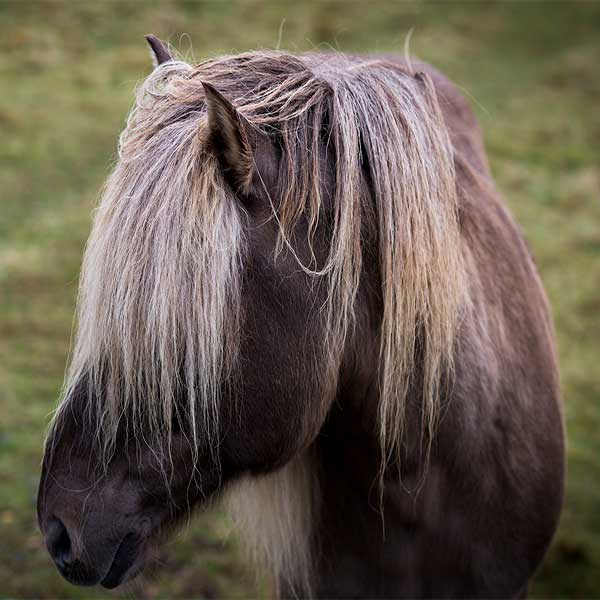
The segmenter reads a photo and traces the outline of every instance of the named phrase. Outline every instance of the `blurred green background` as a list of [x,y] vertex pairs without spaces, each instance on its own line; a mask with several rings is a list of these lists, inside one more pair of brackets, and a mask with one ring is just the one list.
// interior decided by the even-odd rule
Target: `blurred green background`
[[412,28],[411,51],[447,73],[471,100],[481,122],[494,175],[533,249],[554,309],[559,342],[569,441],[569,464],[565,510],[555,541],[530,590],[533,597],[587,597],[600,595],[600,3],[393,3],[375,2],[311,3],[299,1],[275,3],[99,2],[0,2],[0,596],[21,597],[191,597],[241,597],[262,593],[228,534],[228,522],[218,509],[200,515],[161,551],[157,567],[124,591],[114,593],[71,587],[60,578],[42,547],[35,520],[35,498],[44,429],[60,388],[69,342],[80,261],[98,191],[108,173],[136,82],[150,72],[151,63],[143,35],[152,32],[170,41],[191,60],[278,44],[286,50],[402,51],[406,35]]

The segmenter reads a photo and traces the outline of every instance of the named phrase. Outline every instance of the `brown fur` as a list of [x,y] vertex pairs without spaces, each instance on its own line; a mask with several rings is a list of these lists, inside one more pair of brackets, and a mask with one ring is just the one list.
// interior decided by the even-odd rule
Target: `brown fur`
[[[122,139],[120,161],[108,184],[84,262],[77,343],[62,403],[49,438],[39,500],[40,522],[61,572],[73,581],[112,586],[135,573],[152,538],[187,515],[190,507],[227,487],[237,520],[247,531],[255,558],[275,575],[279,595],[356,596],[508,596],[520,594],[543,555],[556,524],[562,496],[564,445],[554,336],[547,302],[527,247],[494,188],[474,115],[454,86],[426,64],[407,65],[394,57],[369,58],[260,52],[212,60],[191,68],[154,43],[158,67],[142,87]],[[112,513],[114,538],[105,536],[106,518],[77,495],[63,493],[66,481],[73,487],[98,486],[98,501],[113,507],[116,497],[129,511]],[[83,555],[90,535],[100,540],[91,559]],[[65,468],[72,445],[79,447],[78,459]],[[104,466],[102,482],[94,466]]]

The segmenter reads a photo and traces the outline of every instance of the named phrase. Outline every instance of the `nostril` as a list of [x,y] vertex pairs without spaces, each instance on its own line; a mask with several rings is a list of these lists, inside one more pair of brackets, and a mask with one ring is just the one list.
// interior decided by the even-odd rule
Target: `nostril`
[[46,529],[46,544],[51,555],[58,567],[62,569],[68,564],[70,556],[71,546],[71,541],[67,529],[61,520],[54,516],[49,522]]

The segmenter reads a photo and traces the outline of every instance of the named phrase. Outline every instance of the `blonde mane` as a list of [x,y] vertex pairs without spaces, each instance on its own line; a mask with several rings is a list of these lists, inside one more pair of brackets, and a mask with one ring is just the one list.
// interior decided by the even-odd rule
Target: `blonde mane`
[[[336,55],[292,55],[280,52],[254,52],[206,61],[194,67],[179,60],[161,64],[142,84],[120,141],[118,162],[106,185],[86,252],[80,286],[77,337],[59,412],[82,377],[89,383],[90,410],[106,453],[113,452],[118,425],[129,414],[134,432],[159,453],[168,453],[178,391],[183,385],[188,394],[184,417],[192,422],[191,445],[197,449],[200,436],[215,447],[220,388],[234,374],[241,315],[240,281],[244,252],[244,238],[239,205],[225,184],[206,143],[206,111],[201,80],[213,84],[258,130],[277,131],[283,146],[285,193],[274,215],[280,226],[280,243],[274,251],[293,250],[292,232],[300,216],[308,216],[312,236],[324,210],[322,156],[324,130],[328,151],[334,152],[333,229],[330,252],[325,265],[299,264],[307,273],[328,279],[326,347],[331,374],[339,368],[342,353],[352,333],[356,299],[363,262],[361,237],[370,223],[377,231],[383,312],[380,333],[379,379],[380,393],[379,414],[382,469],[399,454],[404,431],[405,401],[419,354],[419,383],[422,387],[423,429],[431,440],[440,411],[440,380],[452,366],[452,352],[463,282],[452,146],[429,77],[383,59],[367,61]],[[310,532],[277,537],[261,522],[254,533],[269,536],[261,553],[279,575],[310,568],[305,556],[292,560],[293,544],[299,544],[295,555],[309,554],[308,544],[297,543]],[[309,527],[295,501],[279,501],[278,531]],[[272,545],[288,546],[288,552],[274,552]],[[296,488],[286,482],[279,495]]]

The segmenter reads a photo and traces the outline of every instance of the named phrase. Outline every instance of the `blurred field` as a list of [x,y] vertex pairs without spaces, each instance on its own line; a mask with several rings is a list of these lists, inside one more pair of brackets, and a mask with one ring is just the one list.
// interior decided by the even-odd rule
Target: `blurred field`
[[[97,194],[109,170],[136,82],[151,70],[143,34],[153,32],[170,41],[193,60],[219,53],[274,46],[297,51],[316,48],[355,51],[402,51],[407,32],[412,28],[411,52],[443,69],[470,96],[484,128],[491,164],[498,183],[533,248],[554,309],[559,341],[569,440],[569,466],[566,505],[556,540],[531,589],[532,597],[590,597],[600,593],[600,3],[457,4],[383,3],[308,4],[299,1],[268,4],[247,1],[238,3],[0,3],[0,597],[107,597],[107,592],[71,587],[60,578],[42,547],[35,520],[35,498],[44,429],[61,383],[69,341],[79,265]],[[227,521],[217,510],[201,515],[162,552],[158,568],[120,595],[145,597],[224,597],[257,595],[258,589],[233,543],[227,540]]]

